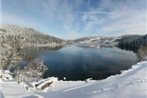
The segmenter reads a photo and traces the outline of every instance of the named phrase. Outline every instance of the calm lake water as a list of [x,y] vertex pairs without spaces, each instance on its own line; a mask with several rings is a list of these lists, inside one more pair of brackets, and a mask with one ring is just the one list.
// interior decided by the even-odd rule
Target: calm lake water
[[58,79],[63,79],[65,76],[67,80],[83,80],[88,78],[99,79],[103,79],[115,74],[119,74],[121,70],[126,70],[130,68],[133,64],[137,63],[138,59],[135,53],[134,53],[130,51],[122,50],[118,48],[99,48],[101,49],[93,48],[85,48],[74,46],[67,46],[62,48],[53,50],[51,49],[29,49],[22,51],[24,52],[26,56],[31,56],[35,58],[42,58],[43,61],[46,66],[47,64],[48,70],[45,74],[44,77],[53,76],[60,78]]

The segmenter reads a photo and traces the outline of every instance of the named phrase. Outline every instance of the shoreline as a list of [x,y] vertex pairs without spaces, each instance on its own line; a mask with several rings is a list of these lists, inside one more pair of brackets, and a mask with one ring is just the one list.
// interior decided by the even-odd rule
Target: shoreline
[[[107,78],[103,80],[89,80],[88,82],[80,81],[55,81],[52,86],[50,86],[46,89],[43,91],[34,91],[30,89],[30,90],[29,92],[27,91],[21,86],[14,81],[6,82],[1,83],[0,85],[2,85],[2,89],[0,91],[4,94],[5,98],[9,98],[6,94],[8,93],[1,91],[7,88],[8,90],[7,85],[12,84],[18,88],[22,90],[19,91],[24,91],[22,92],[27,94],[25,96],[30,96],[30,97],[26,97],[28,98],[30,98],[36,95],[37,94],[43,98],[49,98],[47,97],[56,98],[68,98],[65,96],[70,96],[70,98],[115,98],[113,97],[111,97],[114,93],[119,92],[121,97],[115,97],[117,98],[123,98],[123,96],[127,95],[127,98],[129,98],[134,95],[138,97],[134,97],[137,98],[143,98],[142,96],[146,97],[145,96],[146,94],[144,90],[146,88],[147,80],[145,76],[146,75],[147,75],[146,71],[147,69],[147,61],[141,61],[131,67],[133,68],[124,71],[120,74],[114,75]],[[22,97],[19,96],[14,97],[16,98],[27,98],[25,97],[23,97],[25,95],[22,95]],[[101,95],[105,94],[109,96],[110,97],[105,97]],[[29,94],[30,91],[32,94],[30,95]],[[80,97],[80,96],[84,96],[85,97]],[[16,88],[12,88],[10,89],[14,89]],[[138,92],[134,92],[134,90],[136,91]],[[125,92],[128,91],[127,93]],[[138,91],[139,89],[139,93]],[[91,97],[92,96],[94,97]]]

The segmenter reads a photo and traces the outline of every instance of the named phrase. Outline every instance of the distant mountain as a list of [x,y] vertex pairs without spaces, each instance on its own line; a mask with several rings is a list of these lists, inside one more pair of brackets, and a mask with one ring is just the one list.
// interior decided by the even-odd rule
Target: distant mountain
[[94,36],[92,37],[85,37],[73,40],[72,42],[75,43],[79,43],[79,46],[86,47],[94,47],[92,48],[97,47],[97,48],[104,47],[113,47],[117,45],[117,42],[114,41],[118,38],[114,37],[110,37],[98,36]]
[[80,38],[73,40],[75,42],[82,42],[87,40],[96,39],[98,37],[84,37]]
[[147,34],[145,35],[127,35],[116,37],[107,37],[101,36],[85,37],[73,40],[70,40],[69,43],[80,43],[79,47],[80,46],[89,47],[114,47],[116,46],[120,48],[129,50],[136,51],[142,46],[147,46]]
[[5,39],[9,39],[11,37],[19,37],[22,39],[20,40],[23,44],[22,45],[22,47],[54,47],[59,46],[63,44],[64,40],[42,33],[31,28],[23,28],[18,26],[12,25],[1,25],[0,28],[0,37],[4,37]]

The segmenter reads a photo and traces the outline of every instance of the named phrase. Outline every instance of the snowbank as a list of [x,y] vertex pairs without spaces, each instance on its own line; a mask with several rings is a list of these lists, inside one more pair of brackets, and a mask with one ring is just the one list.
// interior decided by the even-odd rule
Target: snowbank
[[0,82],[5,81],[13,80],[13,78],[9,70],[5,70],[4,72],[4,70],[0,70]]
[[24,88],[15,82],[12,81],[8,82],[4,82],[0,84],[0,94],[6,98],[147,98],[147,61],[142,61],[135,65],[133,65],[132,69],[126,70],[128,71],[123,71],[120,75],[116,75],[106,78],[108,79],[100,80],[96,81],[88,80],[88,82],[82,81],[57,81],[55,78],[50,79],[52,80],[47,79],[32,83],[31,84],[35,86],[37,83],[40,88],[47,83],[53,81],[54,86],[48,86],[48,90],[47,88],[46,92],[38,91],[27,92]]

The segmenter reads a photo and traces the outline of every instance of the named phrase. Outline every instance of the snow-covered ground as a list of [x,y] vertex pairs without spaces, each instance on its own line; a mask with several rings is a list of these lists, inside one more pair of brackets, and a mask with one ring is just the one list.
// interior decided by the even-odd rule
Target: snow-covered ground
[[23,88],[24,87],[14,81],[9,81],[0,83],[0,93],[1,97],[0,98],[147,98],[147,61],[143,61],[135,65],[133,65],[132,69],[126,70],[128,71],[123,71],[122,74],[109,77],[109,78],[103,80],[93,81],[91,80],[87,82],[81,81],[55,81],[51,87],[49,87],[47,91],[33,91],[29,92]]

